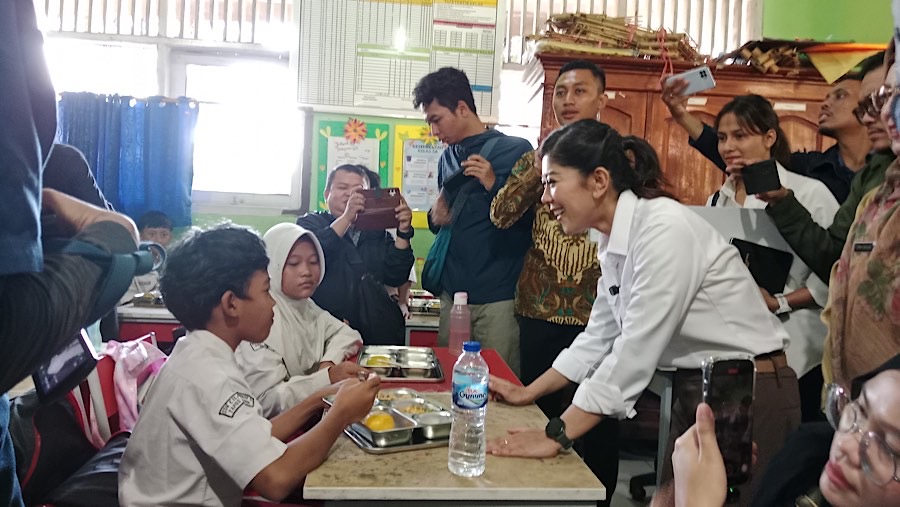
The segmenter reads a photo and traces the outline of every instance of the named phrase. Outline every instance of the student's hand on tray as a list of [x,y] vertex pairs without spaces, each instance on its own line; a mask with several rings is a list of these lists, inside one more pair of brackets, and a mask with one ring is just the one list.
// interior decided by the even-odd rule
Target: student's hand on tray
[[332,366],[328,370],[330,382],[335,383],[350,378],[359,378],[360,373],[363,373],[367,379],[370,371],[351,361],[345,361]]
[[341,384],[329,413],[335,412],[343,421],[347,425],[363,419],[371,410],[380,386],[380,376],[371,373],[366,381],[356,381],[350,380]]

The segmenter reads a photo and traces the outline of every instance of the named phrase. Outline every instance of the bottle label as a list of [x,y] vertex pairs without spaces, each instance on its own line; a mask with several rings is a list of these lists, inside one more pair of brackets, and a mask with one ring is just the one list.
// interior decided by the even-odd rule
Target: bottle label
[[488,385],[486,381],[473,383],[467,375],[460,379],[454,379],[452,390],[452,400],[455,407],[465,409],[477,409],[482,408],[487,404],[488,394]]

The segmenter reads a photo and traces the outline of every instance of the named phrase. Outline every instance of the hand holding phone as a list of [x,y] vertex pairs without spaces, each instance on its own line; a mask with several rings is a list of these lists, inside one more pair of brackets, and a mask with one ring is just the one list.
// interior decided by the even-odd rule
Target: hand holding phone
[[753,419],[752,408],[755,385],[755,362],[749,358],[727,359],[711,358],[703,362],[703,401],[710,406],[715,417],[715,427],[718,444],[725,464],[727,481],[730,486],[742,484],[750,479],[752,464],[752,423]]
[[775,159],[770,159],[744,166],[741,170],[741,176],[743,180],[746,193],[750,195],[763,193],[780,189],[782,186],[778,173],[777,165]]
[[681,96],[686,96],[693,95],[713,88],[717,85],[708,66],[704,65],[666,78],[665,83],[666,87],[672,86],[675,81],[680,79],[687,83],[686,87],[678,93]]

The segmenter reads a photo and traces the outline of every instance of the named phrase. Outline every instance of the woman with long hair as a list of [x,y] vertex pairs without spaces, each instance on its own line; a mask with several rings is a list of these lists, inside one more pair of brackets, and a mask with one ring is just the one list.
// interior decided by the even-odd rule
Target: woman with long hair
[[677,435],[693,424],[695,408],[702,398],[701,362],[709,357],[756,357],[758,402],[754,408],[760,463],[776,452],[787,433],[800,421],[796,377],[787,365],[783,349],[789,337],[778,319],[766,309],[765,302],[736,250],[700,216],[666,196],[664,191],[642,183],[638,170],[632,170],[620,135],[610,127],[593,120],[583,120],[555,131],[542,145],[543,198],[567,234],[579,234],[592,227],[600,231],[599,256],[602,275],[588,325],[569,348],[560,353],[549,370],[524,388],[492,377],[489,388],[496,399],[522,406],[545,394],[565,387],[570,381],[580,383],[571,406],[544,429],[516,429],[488,444],[488,451],[499,456],[551,457],[606,417],[625,418],[634,416],[634,403],[650,382],[656,368],[675,368],[672,434]]

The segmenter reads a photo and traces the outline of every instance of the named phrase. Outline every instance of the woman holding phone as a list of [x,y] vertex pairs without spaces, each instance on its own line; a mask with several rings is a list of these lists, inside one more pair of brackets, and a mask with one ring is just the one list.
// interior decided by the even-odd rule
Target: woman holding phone
[[[654,189],[645,188],[629,165],[618,132],[594,120],[583,120],[553,132],[542,147],[543,198],[567,234],[579,234],[592,227],[601,232],[598,257],[603,275],[598,283],[598,292],[587,328],[555,360],[552,367],[525,388],[493,377],[489,386],[495,399],[522,406],[573,382],[580,383],[571,406],[544,429],[512,429],[506,437],[489,441],[488,452],[500,456],[552,457],[605,417],[634,417],[634,403],[650,382],[656,368],[675,368],[672,434],[676,436],[693,423],[695,408],[702,398],[701,363],[709,357],[755,356],[759,396],[753,409],[760,462],[764,462],[778,449],[785,436],[800,421],[796,377],[787,365],[783,349],[788,337],[778,319],[766,309],[765,302],[734,247],[700,216]],[[664,473],[671,478],[670,461]]]
[[[743,169],[752,166],[751,173],[763,169],[766,163],[775,165],[781,186],[791,190],[816,223],[827,230],[840,206],[823,182],[789,171],[791,151],[786,136],[780,126],[777,115],[769,101],[758,95],[738,96],[723,107],[715,121],[719,153],[726,164],[727,179],[719,191],[710,196],[707,204],[714,207],[764,209],[768,202],[746,192]],[[820,318],[821,309],[827,301],[827,280],[820,280],[796,255],[783,291],[772,294],[760,287],[769,311],[780,318],[790,336],[790,345],[787,350],[788,363],[800,378],[802,417],[804,421],[821,419],[820,401],[822,384],[821,363],[826,329]]]

